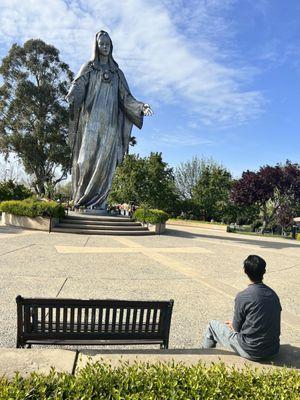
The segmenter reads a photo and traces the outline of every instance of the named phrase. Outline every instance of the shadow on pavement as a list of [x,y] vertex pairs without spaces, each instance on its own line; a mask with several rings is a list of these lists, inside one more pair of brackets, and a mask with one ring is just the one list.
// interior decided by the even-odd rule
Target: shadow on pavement
[[24,229],[20,227],[15,227],[2,225],[2,227],[0,224],[0,236],[1,234],[1,233],[6,234],[20,234],[26,231],[28,231],[28,229]]
[[291,239],[286,239],[288,243],[279,242],[275,241],[273,242],[269,241],[241,238],[227,237],[224,235],[212,235],[200,233],[193,233],[179,230],[167,227],[169,228],[166,231],[165,236],[187,238],[199,238],[212,239],[244,244],[255,245],[264,248],[280,249],[291,248],[296,248],[300,249],[300,244],[294,243],[291,242]]
[[[103,349],[84,349],[80,350],[80,353],[88,356],[116,354],[121,355],[164,355],[164,354],[172,356],[173,355],[199,355],[199,359],[203,356],[237,356],[237,354],[232,351],[220,349],[203,349],[193,348],[191,349],[169,349],[165,350],[155,349]],[[300,369],[300,348],[286,344],[281,346],[279,354],[267,360],[263,360],[258,362],[251,362],[255,365],[270,365]]]
[[264,364],[272,364],[276,366],[285,366],[300,369],[300,348],[287,344],[283,345],[281,345],[279,354],[273,358],[268,361],[264,362]]
[[106,349],[102,350],[96,349],[86,349],[80,350],[80,353],[87,355],[91,355],[92,356],[98,354],[118,354],[122,355],[129,354],[139,354],[144,355],[151,354],[163,355],[161,354],[176,355],[233,355],[234,353],[230,351],[219,349],[201,349],[197,348],[187,349],[180,349],[175,349]]

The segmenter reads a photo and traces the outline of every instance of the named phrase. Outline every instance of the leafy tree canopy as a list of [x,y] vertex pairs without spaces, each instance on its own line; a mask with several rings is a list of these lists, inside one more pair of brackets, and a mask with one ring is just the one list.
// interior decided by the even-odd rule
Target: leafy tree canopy
[[245,206],[250,206],[256,204],[260,209],[263,220],[264,227],[274,219],[276,215],[281,223],[287,224],[287,220],[291,220],[293,210],[298,207],[300,199],[300,165],[286,161],[285,165],[279,164],[275,166],[263,166],[257,172],[247,171],[243,173],[241,179],[237,181],[234,185],[231,193],[231,197],[235,204]]
[[16,44],[12,46],[8,54],[2,61],[0,72],[4,82],[0,89],[0,151],[7,156],[11,153],[15,153],[21,160],[27,173],[34,177],[34,187],[38,194],[45,194],[46,186],[52,186],[66,177],[70,167],[70,151],[66,141],[67,137],[68,115],[67,103],[64,99],[73,76],[67,64],[60,60],[59,51],[54,47],[45,43],[41,40],[27,40],[23,47]]
[[15,200],[22,200],[32,196],[32,192],[26,187],[24,185],[15,183],[13,180],[10,180],[6,181],[0,182],[0,201]]
[[151,153],[149,157],[143,158],[138,155],[127,155],[124,159],[123,163],[117,168],[113,182],[109,198],[109,202],[114,203],[127,203],[134,202],[137,204],[146,204],[150,207],[167,211],[171,210],[177,198],[172,168],[169,168],[167,164],[162,159],[162,153]]
[[176,186],[179,192],[181,199],[193,199],[193,191],[203,172],[207,166],[217,165],[215,161],[212,159],[199,158],[195,155],[192,159],[185,162],[180,163],[175,169],[174,173]]
[[210,161],[201,165],[201,172],[196,184],[192,190],[193,199],[199,207],[203,219],[209,220],[211,219],[222,220],[223,215],[229,201],[229,196],[232,183],[232,178],[230,173],[227,169],[213,161]]

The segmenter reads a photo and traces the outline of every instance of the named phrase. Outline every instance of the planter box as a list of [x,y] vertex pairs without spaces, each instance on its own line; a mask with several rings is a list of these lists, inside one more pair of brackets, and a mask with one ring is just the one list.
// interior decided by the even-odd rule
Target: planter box
[[161,234],[165,232],[166,228],[166,224],[165,222],[163,223],[158,223],[151,225],[153,224],[148,224],[148,229],[151,231],[156,233],[157,234]]
[[[57,223],[58,225],[59,219],[57,218],[52,218],[40,217],[32,218],[24,216],[15,215],[7,213],[2,213],[2,223],[5,225],[15,226],[30,229],[45,231],[50,231],[52,227],[54,227]],[[50,226],[51,223],[51,228]]]

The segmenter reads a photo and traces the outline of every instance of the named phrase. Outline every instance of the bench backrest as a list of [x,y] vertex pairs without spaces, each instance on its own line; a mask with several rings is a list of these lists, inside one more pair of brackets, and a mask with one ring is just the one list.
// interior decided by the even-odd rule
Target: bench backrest
[[17,346],[23,346],[27,340],[57,339],[64,340],[127,340],[152,339],[160,340],[164,347],[168,346],[169,333],[173,304],[173,300],[167,301],[136,301],[114,300],[90,300],[50,298],[24,298],[20,296],[16,297],[18,317],[18,341]]

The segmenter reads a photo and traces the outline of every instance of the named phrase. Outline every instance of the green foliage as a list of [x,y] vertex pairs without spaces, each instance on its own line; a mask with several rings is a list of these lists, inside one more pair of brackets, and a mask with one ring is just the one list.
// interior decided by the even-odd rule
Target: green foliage
[[109,197],[108,202],[113,204],[116,203],[129,203],[134,202],[139,205],[144,204],[152,208],[156,208],[167,211],[172,210],[173,206],[177,199],[177,197],[172,169],[163,161],[161,153],[151,153],[149,157],[142,158],[138,155],[132,154],[125,157],[123,162],[117,169],[114,177],[111,191]]
[[166,222],[169,218],[169,215],[165,212],[161,210],[156,209],[140,208],[135,211],[135,212],[133,217],[137,220],[143,223],[149,223],[151,224],[162,223]]
[[[225,205],[222,216],[222,221],[226,223],[226,224],[235,223],[239,225],[250,224],[254,221],[257,221],[259,218],[259,208],[257,205],[245,206],[235,204],[230,201]],[[262,221],[260,220],[260,226],[262,225]]]
[[32,196],[32,193],[30,189],[21,184],[15,184],[13,180],[10,180],[6,181],[0,182],[0,201],[15,200],[22,200]]
[[235,399],[268,400],[298,400],[300,393],[300,374],[298,370],[277,369],[260,371],[248,369],[240,370],[233,368],[227,368],[224,364],[220,363],[209,366],[199,363],[193,366],[187,366],[183,364],[167,363],[146,364],[136,363],[132,365],[124,364],[114,367],[108,364],[98,362],[93,364],[89,364],[75,375],[53,371],[48,375],[33,373],[25,379],[18,374],[10,381],[4,377],[0,378],[0,396],[1,400],[19,399],[42,400],[50,399],[63,400],[117,399],[136,400],[186,400],[190,399],[223,400]]
[[14,200],[2,202],[0,206],[1,211],[11,214],[22,216],[32,217],[32,218],[40,216],[45,217],[54,217],[58,218],[60,217],[64,217],[65,213],[63,206],[53,201],[42,201],[31,199],[28,199],[20,201]]
[[296,234],[296,240],[299,240],[300,242],[300,233]]
[[180,196],[180,200],[176,205],[176,215],[182,216],[182,218],[203,220],[210,221],[211,219],[228,223],[235,222],[238,217],[238,210],[230,203],[229,198],[231,188],[233,183],[230,172],[225,168],[212,159],[209,159],[193,157],[192,160],[182,163],[175,169],[175,178],[176,186]]
[[205,169],[207,165],[211,165],[211,166],[216,164],[214,160],[202,158],[200,160],[196,155],[192,159],[185,162],[180,163],[175,169],[174,173],[176,186],[179,192],[181,199],[185,200],[189,200],[193,198],[193,191],[202,174],[203,170]]
[[[11,152],[16,154],[22,162],[26,172],[34,177],[34,186],[37,193],[41,195],[52,188],[58,182],[65,179],[70,168],[70,150],[67,144],[68,114],[68,109],[65,97],[73,75],[68,66],[60,60],[58,49],[39,40],[30,39],[22,46],[14,43],[7,56],[3,59],[0,67],[3,83],[0,89],[0,150],[7,158]],[[59,168],[60,176],[55,176]]]
[[202,219],[208,220],[213,219],[220,221],[229,203],[229,196],[232,185],[232,180],[230,172],[222,166],[214,162],[210,162],[202,166],[201,174],[192,192],[194,202],[198,205]]

